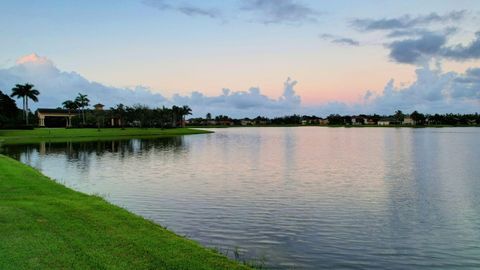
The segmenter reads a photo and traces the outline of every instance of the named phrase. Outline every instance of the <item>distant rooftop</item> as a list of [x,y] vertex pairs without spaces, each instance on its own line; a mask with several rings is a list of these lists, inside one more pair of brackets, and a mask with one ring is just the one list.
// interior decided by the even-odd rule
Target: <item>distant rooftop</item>
[[68,113],[69,111],[65,109],[60,109],[56,108],[58,109],[46,108],[39,108],[38,107],[37,112],[44,113]]

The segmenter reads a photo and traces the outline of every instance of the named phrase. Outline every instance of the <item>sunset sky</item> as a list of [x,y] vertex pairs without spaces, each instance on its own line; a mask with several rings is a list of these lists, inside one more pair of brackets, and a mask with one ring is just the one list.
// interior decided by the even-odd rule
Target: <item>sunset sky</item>
[[[184,1],[150,0],[44,1],[3,0],[0,4],[1,15],[0,70],[0,90],[8,91],[15,79],[30,79],[39,89],[45,91],[44,100],[37,105],[54,106],[46,101],[47,96],[62,90],[51,90],[55,85],[43,83],[51,72],[33,73],[18,66],[39,62],[57,71],[56,79],[69,82],[63,89],[73,96],[79,91],[94,91],[100,100],[104,94],[95,86],[127,91],[138,91],[162,95],[157,100],[169,103],[187,103],[203,113],[207,110],[200,105],[226,103],[213,111],[219,113],[224,108],[236,107],[231,113],[237,115],[250,115],[251,107],[262,106],[264,114],[278,114],[281,106],[286,106],[288,112],[326,114],[337,108],[340,112],[371,112],[397,106],[406,110],[415,109],[433,111],[448,106],[453,111],[480,111],[480,3],[476,1],[310,1],[306,0]],[[59,77],[76,75],[87,81],[81,87],[90,88],[88,82],[96,82],[92,89],[75,89],[74,80]],[[285,95],[284,82],[291,77],[292,96],[299,96],[300,102]],[[212,98],[201,102],[194,100],[197,94]],[[389,86],[398,101],[388,98]],[[404,104],[405,95],[411,98],[412,103]],[[226,87],[231,101],[226,98],[214,99],[225,96]],[[428,80],[445,84],[432,86]],[[258,97],[271,105],[255,101]],[[237,97],[243,98],[241,102],[232,100]]]

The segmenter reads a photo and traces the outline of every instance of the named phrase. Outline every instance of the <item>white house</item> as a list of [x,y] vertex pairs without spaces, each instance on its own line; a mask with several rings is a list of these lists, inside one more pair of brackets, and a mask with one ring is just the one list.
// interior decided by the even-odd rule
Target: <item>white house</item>
[[414,120],[410,117],[405,117],[402,124],[405,125],[416,125],[416,121]]

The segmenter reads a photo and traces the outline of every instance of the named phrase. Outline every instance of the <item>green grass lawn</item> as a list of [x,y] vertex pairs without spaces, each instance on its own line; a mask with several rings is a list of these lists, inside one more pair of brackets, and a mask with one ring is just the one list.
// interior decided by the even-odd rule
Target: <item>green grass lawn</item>
[[0,269],[170,269],[248,269],[248,267],[239,264],[212,250],[204,248],[195,242],[176,235],[156,224],[133,214],[121,208],[112,205],[101,198],[76,192],[51,180],[34,169],[10,158],[0,155]]
[[150,138],[166,136],[171,136],[195,134],[208,133],[210,131],[186,128],[165,129],[153,128],[128,128],[122,129],[118,128],[98,129],[91,128],[79,129],[51,128],[38,128],[40,129],[28,130],[0,130],[0,143],[10,144],[21,143],[34,143],[42,141],[77,141],[97,139],[143,138]]

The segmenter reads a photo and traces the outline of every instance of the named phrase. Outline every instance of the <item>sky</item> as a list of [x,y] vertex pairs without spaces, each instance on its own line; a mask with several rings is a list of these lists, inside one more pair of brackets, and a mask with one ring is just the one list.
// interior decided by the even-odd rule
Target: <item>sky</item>
[[202,116],[208,112],[238,117],[277,116],[295,113],[325,116],[331,113],[349,114],[370,113],[387,114],[399,109],[409,112],[416,110],[428,113],[458,112],[463,113],[480,112],[480,3],[476,1],[376,1],[251,0],[197,1],[146,0],[54,1],[2,0],[0,4],[0,90],[7,92],[17,83],[32,82],[41,93],[40,101],[32,107],[59,107],[65,99],[72,99],[80,92],[88,94],[93,103],[99,102],[111,107],[120,102],[130,106],[137,103],[153,106],[190,105],[195,116]]

